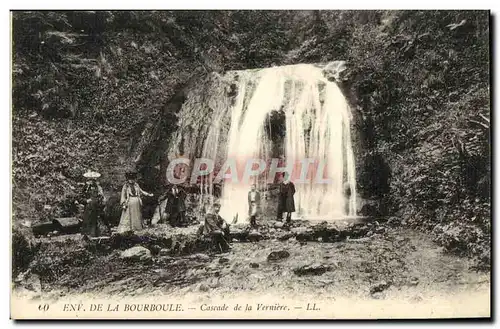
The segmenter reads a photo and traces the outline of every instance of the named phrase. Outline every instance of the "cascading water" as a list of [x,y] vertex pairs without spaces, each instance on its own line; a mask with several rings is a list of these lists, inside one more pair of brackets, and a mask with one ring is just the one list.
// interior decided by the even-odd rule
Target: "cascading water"
[[[179,128],[171,140],[168,155],[169,160],[181,156],[193,159],[199,157],[213,160],[217,170],[232,174],[217,183],[216,172],[201,178],[201,210],[207,210],[206,206],[213,201],[212,194],[221,188],[221,215],[230,222],[238,215],[238,222],[246,222],[248,215],[247,197],[252,183],[261,191],[266,191],[270,186],[267,174],[272,182],[275,176],[268,170],[258,177],[245,175],[251,167],[247,167],[247,160],[254,159],[269,170],[270,159],[282,158],[278,166],[284,166],[293,171],[291,177],[296,187],[295,202],[296,209],[295,218],[333,220],[356,215],[355,165],[350,132],[351,113],[347,103],[338,86],[326,78],[324,74],[330,72],[314,65],[303,64],[252,70],[232,71],[222,76],[214,74],[191,90],[179,113]],[[308,159],[313,162],[305,178],[300,164]],[[270,203],[265,216],[276,216],[275,204]],[[329,183],[318,182],[317,178],[329,178]],[[269,189],[268,201],[274,199]]]
[[[266,119],[273,111],[283,111],[285,118],[285,144],[282,149],[285,162],[297,171],[301,172],[295,165],[307,158],[326,165],[318,168],[322,178],[330,178],[330,183],[319,183],[311,173],[305,181],[294,180],[296,189],[295,201],[297,211],[295,216],[307,219],[318,218],[326,220],[356,216],[356,194],[354,157],[351,143],[350,122],[350,111],[347,103],[338,86],[324,77],[321,69],[313,65],[305,64],[270,68],[253,71],[240,71],[239,76],[239,91],[231,113],[231,121],[227,144],[227,159],[234,159],[236,163],[243,164],[249,159],[268,159],[277,155],[270,152],[273,141],[268,139]],[[238,215],[239,222],[246,221],[248,211],[247,194],[253,182],[261,191],[266,187],[265,180],[261,179],[243,181],[244,175],[240,175],[238,181],[226,180],[223,186],[221,215],[229,220]],[[298,174],[292,174],[296,179]]]

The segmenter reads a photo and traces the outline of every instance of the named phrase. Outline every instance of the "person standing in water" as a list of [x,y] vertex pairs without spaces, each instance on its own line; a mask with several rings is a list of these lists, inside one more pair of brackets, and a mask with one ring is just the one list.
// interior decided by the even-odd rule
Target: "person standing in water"
[[277,217],[278,221],[282,221],[283,217],[283,213],[286,213],[286,223],[289,224],[291,223],[291,216],[293,212],[295,212],[294,194],[296,192],[294,184],[290,181],[288,173],[285,173],[282,181],[279,185],[278,215],[277,213]]
[[119,225],[118,226],[118,233],[133,232],[144,228],[141,208],[142,206],[142,202],[141,195],[152,196],[154,195],[142,190],[136,181],[137,176],[137,172],[128,172],[126,175],[127,182],[123,186],[121,194],[121,199],[122,213]]
[[260,207],[260,194],[257,190],[256,188],[256,184],[252,184],[251,189],[248,194],[249,215],[250,219],[250,224],[253,228],[257,226],[256,219],[259,213]]
[[87,180],[82,195],[82,203],[85,204],[81,233],[84,235],[95,237],[99,236],[99,223],[105,201],[106,201],[102,188],[97,180],[102,175],[98,172],[88,171],[83,175]]

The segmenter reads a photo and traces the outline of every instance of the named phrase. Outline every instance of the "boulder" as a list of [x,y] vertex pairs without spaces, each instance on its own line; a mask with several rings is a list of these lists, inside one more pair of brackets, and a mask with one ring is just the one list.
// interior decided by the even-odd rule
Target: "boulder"
[[54,228],[59,231],[63,233],[68,234],[76,233],[80,231],[81,224],[82,222],[79,218],[75,217],[65,217],[63,218],[57,218],[53,220]]
[[165,248],[161,248],[163,249],[160,249],[159,254],[158,252],[159,256],[169,256],[169,254],[170,250]]
[[31,226],[33,234],[36,236],[45,235],[49,233],[54,231],[55,229],[54,223],[51,221],[49,222],[45,222],[34,224]]
[[259,264],[257,263],[251,263],[248,265],[252,268],[258,268],[259,266]]
[[149,245],[149,249],[153,255],[158,255],[160,251],[161,249],[162,251],[162,247],[158,245],[154,244],[150,246]]
[[386,281],[382,281],[374,285],[370,288],[370,292],[372,295],[383,291],[390,287],[390,283]]
[[285,241],[290,239],[295,236],[294,235],[294,234],[290,232],[284,232],[282,233],[277,235],[276,238],[281,241]]
[[309,265],[305,265],[294,269],[294,273],[299,276],[312,275],[321,275],[325,273],[326,272],[331,270],[331,267],[329,266],[324,265],[320,264],[313,264]]
[[291,255],[290,254],[288,251],[282,250],[280,251],[274,251],[269,254],[267,258],[268,261],[276,261],[287,258]]
[[208,287],[209,286],[203,283],[202,282],[199,286],[198,290],[203,292],[207,292],[211,289]]
[[258,232],[257,231],[253,231],[248,234],[248,240],[251,241],[260,241],[262,239],[262,235]]
[[120,254],[120,258],[130,260],[137,260],[144,261],[149,260],[152,258],[150,250],[144,247],[140,246],[135,246],[124,251]]
[[419,279],[417,277],[413,277],[412,279],[411,277],[410,284],[411,286],[415,286],[419,284]]

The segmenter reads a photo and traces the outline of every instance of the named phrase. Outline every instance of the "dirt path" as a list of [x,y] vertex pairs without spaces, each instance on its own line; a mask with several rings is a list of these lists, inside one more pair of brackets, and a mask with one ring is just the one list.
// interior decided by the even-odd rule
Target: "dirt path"
[[[214,303],[218,300],[234,300],[243,296],[255,296],[256,300],[265,296],[284,300],[297,297],[318,300],[342,301],[346,299],[371,302],[375,301],[384,302],[392,309],[394,303],[409,303],[410,307],[421,304],[434,303],[438,306],[448,305],[452,301],[461,304],[446,309],[453,314],[458,306],[469,311],[467,302],[479,297],[482,311],[489,299],[490,287],[490,272],[475,271],[473,262],[467,259],[447,254],[424,234],[407,230],[392,229],[386,232],[363,238],[331,243],[314,242],[263,240],[258,242],[234,243],[232,251],[221,255],[196,254],[182,257],[156,256],[149,262],[126,262],[118,257],[119,250],[104,256],[96,256],[80,267],[58,275],[50,280],[42,279],[41,296],[45,299],[58,300],[70,295],[93,296],[105,296],[117,299],[136,299],[154,296],[156,301],[177,298],[190,298],[195,302]],[[280,252],[281,260],[267,260],[271,252]]]

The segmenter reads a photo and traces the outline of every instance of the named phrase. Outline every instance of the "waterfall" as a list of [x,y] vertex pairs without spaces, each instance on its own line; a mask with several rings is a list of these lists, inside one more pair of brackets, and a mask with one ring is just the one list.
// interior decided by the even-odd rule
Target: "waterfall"
[[[248,71],[238,71],[238,93],[231,111],[230,126],[227,141],[227,158],[236,161],[239,177],[235,180],[225,180],[223,186],[221,215],[228,220],[238,216],[238,222],[246,222],[248,213],[247,196],[251,184],[255,183],[261,192],[267,188],[265,176],[244,182],[245,163],[249,159],[268,159],[279,156],[285,159],[285,163],[293,168],[292,178],[296,188],[295,201],[296,209],[295,218],[337,219],[356,215],[355,164],[351,141],[350,123],[351,119],[350,109],[338,86],[324,77],[320,68],[313,65],[303,64]],[[269,136],[270,125],[267,120],[272,112],[280,112],[284,114],[285,122],[285,132],[284,145],[279,148],[282,154],[272,154],[273,142]],[[306,158],[314,160],[316,171],[320,172],[322,178],[329,178],[331,182],[321,184],[314,179],[316,174],[310,172],[304,182],[300,180],[301,161]]]
[[[189,94],[179,113],[179,126],[170,143],[168,156],[170,160],[180,156],[192,159],[199,157],[213,160],[215,171],[199,180],[201,194],[200,203],[202,214],[214,200],[213,193],[221,190],[221,215],[230,222],[238,215],[238,222],[247,222],[248,206],[247,198],[251,184],[256,184],[261,194],[266,217],[276,217],[276,184],[272,184],[275,177],[269,169],[273,160],[281,159],[275,165],[287,167],[291,172],[291,177],[296,189],[294,218],[330,220],[356,216],[356,199],[355,164],[351,139],[351,112],[345,98],[336,83],[330,81],[325,77],[323,69],[314,65],[302,64],[251,70],[231,71],[222,76],[215,74],[209,76],[206,81],[189,90]],[[250,159],[257,161],[254,165],[267,168],[260,176],[244,176],[252,167],[246,168]],[[231,174],[218,181],[219,172]],[[318,182],[318,178],[330,179],[328,183]],[[305,165],[310,169],[305,176]]]

